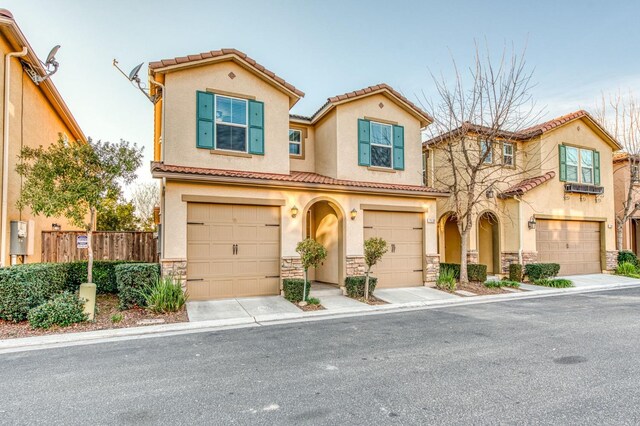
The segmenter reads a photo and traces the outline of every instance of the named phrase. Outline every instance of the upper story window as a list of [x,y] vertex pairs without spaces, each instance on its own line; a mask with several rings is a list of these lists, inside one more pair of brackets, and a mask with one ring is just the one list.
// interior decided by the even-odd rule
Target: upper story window
[[480,142],[481,148],[480,146],[480,153],[483,163],[488,164],[492,164],[493,162],[493,155],[492,144],[490,141],[482,140]]
[[216,120],[215,133],[216,149],[244,152],[247,152],[247,131],[248,113],[247,100],[217,95],[215,105],[215,122]]
[[560,145],[560,180],[570,182],[600,185],[600,155],[598,151],[569,146]]
[[392,142],[393,129],[391,125],[374,122],[370,122],[371,146],[371,166],[388,168],[392,168],[393,163]]
[[429,150],[425,150],[422,154],[422,169],[423,185],[427,186],[429,185],[428,172],[429,172],[428,168],[428,164],[430,156],[430,152]]
[[503,164],[507,166],[513,166],[515,165],[514,156],[514,147],[513,143],[504,142],[503,145]]
[[302,156],[302,132],[299,130],[289,129],[289,154],[292,156]]

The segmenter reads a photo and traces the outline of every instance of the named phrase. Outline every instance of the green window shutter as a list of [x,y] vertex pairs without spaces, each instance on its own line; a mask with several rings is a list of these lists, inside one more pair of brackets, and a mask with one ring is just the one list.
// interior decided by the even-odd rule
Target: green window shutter
[[600,154],[598,151],[594,151],[593,153],[594,169],[594,184],[596,185],[600,185],[601,180],[600,179]]
[[404,126],[393,125],[393,168],[396,170],[404,170]]
[[249,116],[249,154],[264,155],[264,103],[259,101],[249,100],[248,102]]
[[362,119],[358,119],[358,164],[361,166],[370,166],[371,162],[370,137],[370,121]]
[[214,122],[213,118],[214,110],[214,95],[211,93],[197,91],[197,137],[196,144],[197,148],[214,149]]
[[567,177],[566,164],[566,146],[562,145],[559,145],[559,180],[563,182],[566,181]]

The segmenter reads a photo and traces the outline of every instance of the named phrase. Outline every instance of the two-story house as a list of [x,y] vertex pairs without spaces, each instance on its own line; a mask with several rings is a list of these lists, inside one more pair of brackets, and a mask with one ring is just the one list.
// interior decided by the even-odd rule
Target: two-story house
[[614,187],[615,191],[615,211],[616,217],[621,218],[624,216],[625,204],[629,202],[629,212],[631,216],[622,226],[622,239],[620,247],[623,250],[628,250],[633,251],[636,255],[640,253],[640,204],[640,178],[639,167],[640,161],[637,155],[631,155],[625,152],[619,152],[614,155],[613,162]]
[[421,132],[431,121],[430,116],[387,85],[381,84],[330,98],[312,117],[290,115],[290,109],[304,96],[302,92],[237,49],[226,49],[149,63],[150,78],[163,96],[155,108],[155,159],[151,167],[153,176],[162,180],[161,223],[161,261],[164,272],[182,275],[192,300],[280,294],[282,278],[304,276],[296,244],[309,236],[326,246],[329,254],[321,266],[310,272],[310,279],[343,287],[345,277],[364,274],[363,241],[372,236],[384,237],[390,249],[375,270],[379,287],[420,286],[435,280],[437,273],[436,198],[444,194],[422,184]]
[[[0,264],[5,267],[11,263],[31,263],[40,262],[42,251],[42,231],[57,229],[73,229],[65,218],[49,218],[42,216],[34,216],[29,208],[19,209],[17,204],[22,188],[22,180],[16,171],[16,165],[22,147],[31,147],[46,146],[56,142],[61,137],[71,140],[86,142],[86,138],[68,107],[51,79],[46,77],[47,71],[17,24],[11,12],[5,9],[0,9],[0,50],[4,59],[3,63],[0,67],[0,94],[3,100],[0,104],[0,120],[2,128],[0,148],[2,159],[0,166],[2,183],[0,193]],[[15,245],[16,240],[23,242]]]
[[[612,156],[620,147],[616,140],[585,111],[578,111],[517,132],[501,132],[493,135],[491,129],[470,125],[463,131],[467,138],[478,145],[478,152],[488,154],[481,157],[500,177],[486,180],[492,188],[479,188],[482,196],[474,206],[473,225],[467,247],[469,261],[487,265],[489,274],[506,274],[510,263],[555,262],[561,264],[560,275],[597,273],[614,268],[616,263],[614,203]],[[442,262],[460,263],[460,235],[450,198],[440,198],[438,202],[438,238]],[[442,189],[448,186],[439,177],[446,176],[451,167],[446,152],[441,148],[451,140],[448,135],[441,135],[425,142],[423,148],[426,183]]]

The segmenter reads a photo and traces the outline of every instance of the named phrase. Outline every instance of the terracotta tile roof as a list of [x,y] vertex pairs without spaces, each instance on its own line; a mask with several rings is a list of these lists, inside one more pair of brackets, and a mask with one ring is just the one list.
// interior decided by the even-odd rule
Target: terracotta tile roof
[[257,70],[271,78],[298,96],[303,97],[304,93],[271,71],[266,68],[244,53],[236,49],[220,49],[182,57],[178,57],[151,62],[149,64],[149,68],[153,70],[165,67],[214,58],[227,55],[234,55],[240,58]]
[[466,121],[462,126],[445,133],[441,134],[423,142],[423,145],[429,145],[440,142],[447,139],[462,136],[463,134],[472,133],[482,135],[490,135],[509,140],[525,140],[529,138],[525,135],[519,132],[513,132],[501,130],[497,131],[487,126],[477,125]]
[[499,198],[507,198],[515,196],[519,196],[541,185],[555,177],[555,171],[550,171],[542,175],[525,179],[518,183],[512,186],[505,191],[499,194]]
[[528,135],[530,134],[535,136],[544,133],[560,126],[568,122],[576,119],[581,118],[586,116],[595,121],[591,115],[584,110],[580,110],[555,118],[545,122],[534,125],[521,131],[520,133]]
[[307,121],[311,122],[312,118],[311,117],[295,114],[289,114],[290,119],[295,119],[300,120]]
[[447,192],[428,187],[415,185],[393,184],[374,182],[367,182],[337,179],[310,172],[293,171],[289,174],[282,174],[227,170],[167,165],[161,162],[151,162],[151,174],[160,173],[166,173],[242,179],[254,179],[258,181],[284,182],[339,186],[353,188],[378,189],[399,191],[418,192],[437,195],[447,195]]
[[427,113],[413,103],[386,83],[381,83],[376,85],[371,86],[361,89],[328,98],[326,103],[313,114],[311,118],[313,120],[322,113],[324,109],[333,104],[347,100],[358,98],[375,92],[383,91],[387,91],[407,105],[426,121],[433,122],[433,118]]

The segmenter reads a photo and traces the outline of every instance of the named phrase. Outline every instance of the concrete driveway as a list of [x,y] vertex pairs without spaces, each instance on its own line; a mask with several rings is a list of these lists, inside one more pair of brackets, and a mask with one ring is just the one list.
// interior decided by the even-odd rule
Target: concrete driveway
[[406,287],[404,288],[397,288],[375,289],[375,296],[389,303],[395,304],[404,303],[428,301],[434,301],[452,299],[458,299],[461,297],[429,287]]
[[187,313],[191,322],[225,319],[246,318],[251,318],[259,315],[276,314],[301,313],[301,310],[285,299],[280,296],[267,296],[265,297],[255,297],[228,299],[205,301],[192,301],[187,303]]
[[575,287],[585,287],[598,286],[610,284],[610,285],[621,284],[627,284],[640,283],[640,279],[631,278],[627,277],[609,274],[589,274],[585,275],[579,275],[563,276],[559,278],[569,279],[573,282]]

